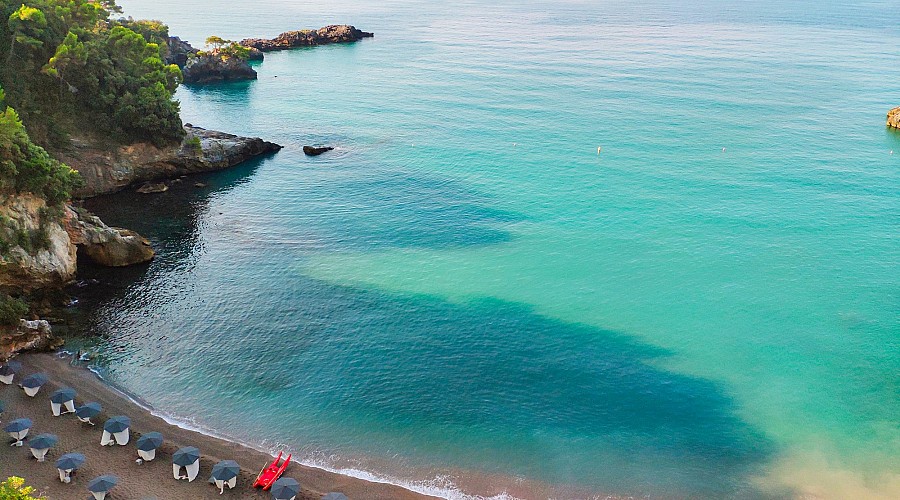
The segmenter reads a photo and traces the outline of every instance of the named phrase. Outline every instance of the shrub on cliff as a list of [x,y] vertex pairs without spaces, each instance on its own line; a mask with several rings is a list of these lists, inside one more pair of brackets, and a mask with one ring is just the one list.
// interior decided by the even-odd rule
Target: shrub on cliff
[[172,96],[181,78],[180,69],[164,63],[168,30],[160,22],[110,19],[110,13],[120,11],[114,1],[76,0],[31,0],[26,7],[18,0],[0,0],[0,59],[6,63],[0,69],[0,82],[7,90],[9,101],[17,109],[34,139],[43,144],[64,144],[66,135],[73,130],[86,130],[122,141],[149,139],[158,144],[179,141],[183,135],[177,102]]
[[[28,305],[23,301],[17,298],[14,298],[4,294],[0,296],[0,325],[5,326],[14,326],[18,325],[21,319],[28,313],[29,309]],[[4,500],[3,491],[3,486],[0,484],[0,500]]]
[[42,148],[32,143],[16,111],[4,104],[4,89],[0,88],[0,124],[0,193],[7,194],[32,193],[45,199],[48,206],[56,206],[69,199],[71,191],[80,184],[80,177],[76,171],[54,159]]

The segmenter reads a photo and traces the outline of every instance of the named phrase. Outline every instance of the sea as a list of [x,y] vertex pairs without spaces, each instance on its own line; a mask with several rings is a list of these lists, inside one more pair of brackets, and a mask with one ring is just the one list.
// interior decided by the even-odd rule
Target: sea
[[[177,93],[185,123],[281,143],[283,151],[225,171],[181,179],[163,194],[118,193],[85,202],[109,224],[133,229],[148,237],[159,254],[151,264],[117,271],[83,265],[71,312],[82,320],[68,334],[68,348],[89,354],[91,367],[171,421],[271,451],[286,450],[306,464],[453,499],[504,498],[900,498],[900,132],[885,127],[885,112],[900,104],[900,6],[896,1],[820,2],[793,0],[613,0],[309,1],[120,0],[126,16],[163,20],[175,34],[201,48],[210,34],[234,40],[332,24],[351,24],[376,35],[361,42],[265,54],[257,81],[181,87]],[[318,158],[303,155],[304,144],[336,147]]]

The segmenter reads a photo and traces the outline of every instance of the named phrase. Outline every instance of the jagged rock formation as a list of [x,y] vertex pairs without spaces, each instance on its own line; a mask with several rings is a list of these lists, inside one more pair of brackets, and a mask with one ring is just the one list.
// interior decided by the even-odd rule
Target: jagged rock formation
[[57,214],[51,215],[43,199],[31,194],[4,197],[0,203],[0,216],[2,216],[1,239],[4,247],[0,255],[0,292],[29,293],[39,289],[61,287],[73,279],[76,272],[76,249],[63,225],[66,214],[61,217]]
[[71,216],[67,218],[68,223],[67,227],[72,243],[82,249],[83,253],[97,264],[109,267],[124,267],[144,263],[153,259],[155,255],[149,241],[131,230],[110,227],[105,224],[97,217],[84,210],[70,208]]
[[0,207],[3,226],[0,230],[4,247],[0,253],[0,293],[29,294],[42,289],[59,289],[74,280],[77,269],[77,252],[80,247],[84,254],[100,265],[119,267],[146,262],[152,259],[155,255],[147,240],[131,231],[108,227],[100,219],[85,211],[66,207],[60,211],[48,209],[43,199],[30,195],[17,195],[4,198]]
[[897,107],[890,110],[887,114],[887,126],[900,129],[900,107]]
[[73,139],[71,148],[57,155],[58,159],[80,172],[86,185],[76,193],[76,197],[89,197],[121,190],[135,184],[195,173],[214,171],[231,167],[256,156],[276,152],[281,149],[279,145],[256,138],[248,138],[207,130],[187,124],[185,128],[186,136],[181,144],[160,148],[145,142],[122,146],[113,150],[102,148],[88,141]]
[[331,25],[315,30],[305,30],[286,32],[273,39],[246,39],[241,41],[240,45],[264,52],[337,43],[355,42],[365,38],[373,37],[374,33],[364,32],[350,25]]
[[251,67],[247,61],[237,57],[224,57],[215,51],[200,54],[196,54],[189,58],[182,69],[185,84],[201,84],[226,81],[252,80],[257,79],[257,72]]
[[44,320],[28,321],[22,319],[18,327],[0,327],[0,361],[5,361],[17,353],[29,350],[39,350],[56,348],[61,341],[53,337],[50,324]]
[[194,48],[187,42],[182,40],[178,37],[169,36],[167,44],[167,49],[165,57],[166,64],[174,64],[182,68],[186,65],[189,58],[199,52],[199,50]]

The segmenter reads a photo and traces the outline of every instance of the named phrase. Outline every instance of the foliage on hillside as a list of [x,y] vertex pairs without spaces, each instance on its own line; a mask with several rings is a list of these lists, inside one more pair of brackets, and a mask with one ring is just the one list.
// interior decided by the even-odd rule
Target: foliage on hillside
[[44,497],[35,496],[33,487],[27,486],[25,484],[24,479],[13,476],[0,483],[0,500],[42,500]]
[[79,185],[80,177],[74,170],[55,160],[42,148],[31,141],[16,111],[4,104],[4,92],[0,87],[0,194],[32,193],[45,199],[48,206],[57,206],[70,198],[71,191]]
[[33,138],[41,144],[64,145],[71,130],[85,130],[120,141],[149,140],[160,145],[178,140],[183,136],[178,105],[172,96],[181,78],[180,69],[163,62],[166,49],[167,27],[159,22],[111,18],[112,14],[122,11],[110,0],[0,0],[0,82],[7,91],[7,100],[18,112]]

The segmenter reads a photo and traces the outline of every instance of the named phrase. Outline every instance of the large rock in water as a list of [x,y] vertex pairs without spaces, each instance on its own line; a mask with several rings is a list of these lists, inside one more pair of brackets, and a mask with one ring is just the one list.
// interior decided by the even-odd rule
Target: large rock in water
[[305,30],[286,32],[273,39],[246,39],[241,41],[240,45],[265,52],[295,48],[340,43],[356,42],[364,38],[374,37],[374,33],[364,32],[350,25],[331,25],[315,30]]
[[257,72],[244,60],[237,57],[223,57],[214,51],[189,57],[182,69],[185,84],[200,84],[227,81],[252,80],[257,79]]
[[256,156],[277,152],[282,146],[256,138],[247,138],[185,125],[186,136],[182,143],[160,148],[148,142],[137,143],[110,150],[89,141],[73,139],[70,148],[57,154],[57,158],[80,172],[85,182],[84,187],[78,190],[76,197],[89,197],[121,190],[131,185],[189,174],[220,170],[231,167]]
[[124,267],[148,262],[154,258],[155,253],[150,245],[149,241],[132,231],[124,229],[110,227],[105,224],[97,217],[84,210],[71,209],[70,223],[68,228],[73,242],[82,249],[84,254],[97,264],[109,267]]
[[887,115],[887,126],[900,129],[900,107],[897,107],[890,110]]
[[77,267],[76,250],[64,225],[66,216],[52,215],[44,200],[32,195],[5,196],[0,201],[0,239],[5,247],[0,254],[0,292],[26,293],[45,288],[60,288],[74,279]]

